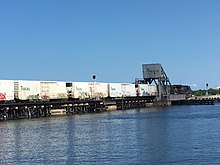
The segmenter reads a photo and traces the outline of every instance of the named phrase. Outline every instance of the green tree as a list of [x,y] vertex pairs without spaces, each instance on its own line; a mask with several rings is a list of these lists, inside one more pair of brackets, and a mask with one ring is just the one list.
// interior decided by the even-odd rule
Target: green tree
[[[200,89],[198,90],[196,90],[192,91],[193,95],[196,96],[202,96],[206,95],[207,90],[202,89],[204,90]],[[208,94],[211,95],[215,95],[220,94],[220,89],[215,89],[212,88],[208,89]]]

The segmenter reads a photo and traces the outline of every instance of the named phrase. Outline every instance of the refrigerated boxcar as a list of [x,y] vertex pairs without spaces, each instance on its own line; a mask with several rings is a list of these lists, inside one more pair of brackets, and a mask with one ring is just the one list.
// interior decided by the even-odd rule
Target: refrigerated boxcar
[[108,86],[109,97],[135,97],[136,95],[136,93],[135,84],[123,83],[109,83]]
[[10,80],[0,80],[0,101],[13,100],[14,100],[14,81]]
[[108,97],[108,83],[92,82],[88,84],[89,86],[89,91],[91,95],[91,98],[103,98]]
[[67,98],[67,95],[66,82],[58,81],[41,81],[40,84],[40,90],[41,88],[40,94],[40,98],[43,99],[63,99]]
[[40,81],[35,81],[21,80],[17,80],[15,81],[14,82],[14,91],[15,99],[22,100],[32,100],[39,99],[40,95],[41,87],[40,89],[41,85],[40,87]]
[[138,96],[152,96],[156,95],[157,91],[156,85],[146,84],[138,84],[137,87]]
[[89,88],[89,82],[70,82],[66,84],[66,87],[69,99],[70,98],[75,98],[84,99],[89,98],[91,94]]

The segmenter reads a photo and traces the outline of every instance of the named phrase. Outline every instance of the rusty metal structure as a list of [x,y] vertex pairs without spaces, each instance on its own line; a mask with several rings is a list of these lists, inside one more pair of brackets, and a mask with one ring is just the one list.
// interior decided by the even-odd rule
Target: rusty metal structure
[[155,83],[157,86],[158,93],[157,98],[162,104],[167,103],[169,104],[171,89],[172,91],[172,86],[170,81],[165,71],[162,66],[163,65],[156,63],[158,64],[144,64],[142,65],[143,75],[143,82],[146,84],[150,84]]

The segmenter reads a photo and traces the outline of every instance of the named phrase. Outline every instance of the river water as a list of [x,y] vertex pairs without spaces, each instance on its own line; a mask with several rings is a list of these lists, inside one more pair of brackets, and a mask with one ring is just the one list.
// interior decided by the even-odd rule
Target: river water
[[55,117],[35,119],[30,119],[0,122],[0,164],[37,164],[81,164],[102,164],[124,165],[131,164],[168,164],[220,164],[220,104],[214,105],[190,106],[173,106],[161,108],[150,108],[118,111],[106,112],[102,113]]

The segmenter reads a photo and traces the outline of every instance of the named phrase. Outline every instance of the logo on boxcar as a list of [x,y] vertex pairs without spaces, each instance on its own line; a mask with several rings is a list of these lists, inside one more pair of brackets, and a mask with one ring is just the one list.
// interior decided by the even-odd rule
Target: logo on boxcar
[[6,100],[6,94],[0,93],[0,100]]

